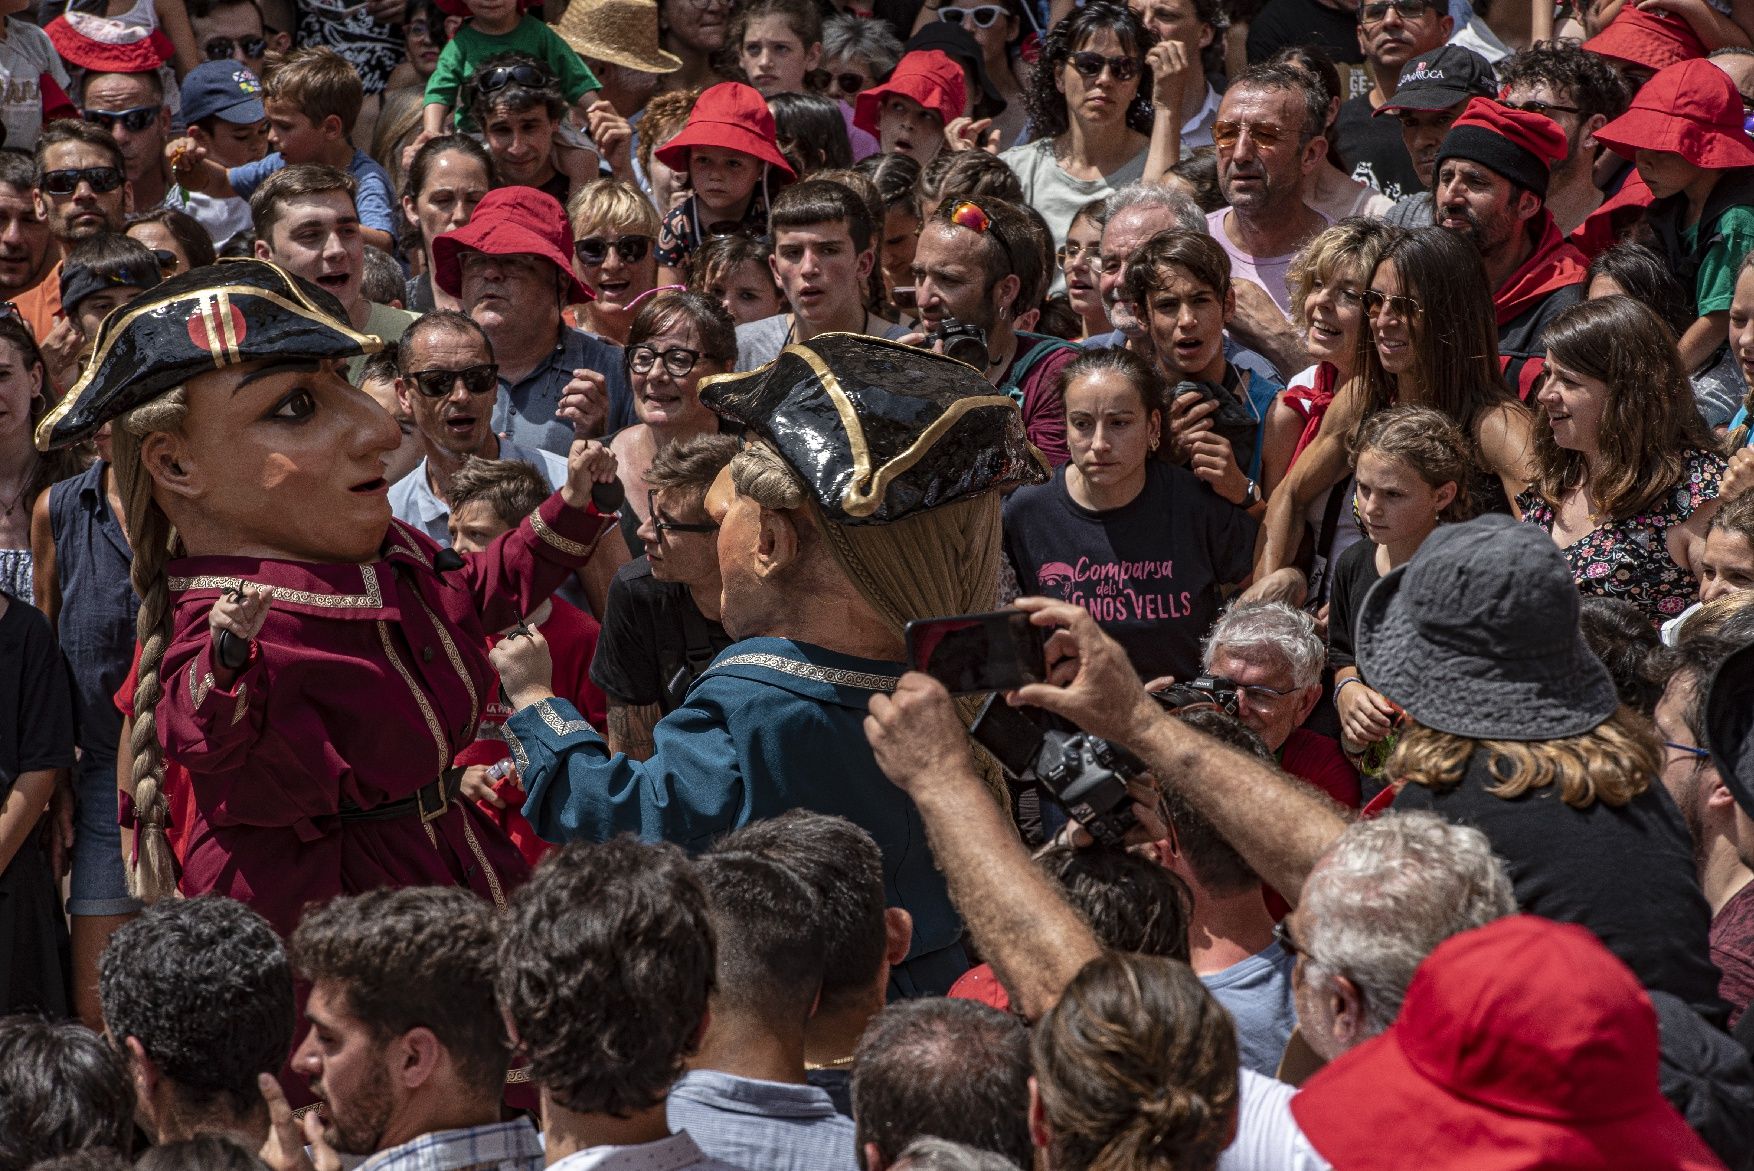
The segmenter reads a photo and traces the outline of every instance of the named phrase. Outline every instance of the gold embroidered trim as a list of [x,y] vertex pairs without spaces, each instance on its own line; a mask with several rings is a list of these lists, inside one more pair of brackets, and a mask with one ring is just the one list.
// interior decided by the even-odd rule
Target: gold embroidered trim
[[[374,566],[362,564],[359,568],[365,594],[322,594],[276,586],[271,587],[273,599],[320,608],[382,608],[383,597]],[[168,577],[167,589],[177,592],[196,590],[241,588],[246,581],[241,577],[205,575],[192,577]]]
[[558,736],[567,736],[583,732],[593,731],[588,722],[583,720],[563,720],[559,713],[552,709],[552,699],[544,699],[534,705],[538,715],[547,726]]
[[530,1074],[527,1066],[509,1070],[505,1078],[506,1084],[527,1084],[530,1080]]
[[481,868],[488,883],[492,899],[497,909],[502,911],[506,909],[506,904],[501,886],[496,872],[487,859],[473,831],[467,811],[459,808],[458,812],[461,819],[466,842]]
[[432,566],[430,561],[418,544],[409,534],[405,522],[392,520],[392,531],[400,540],[392,539],[391,544],[392,549],[406,553],[415,559],[424,567],[430,570]]
[[247,695],[247,684],[240,682],[238,685],[236,702],[231,722],[233,726],[237,725],[243,718],[246,713],[248,704]]
[[459,652],[443,623],[416,588],[413,593],[432,623],[448,659],[467,692],[470,704],[469,725],[474,726],[480,718],[480,706],[476,690],[470,674],[466,669]]
[[552,547],[569,556],[579,558],[589,558],[595,545],[588,546],[564,537],[553,530],[537,511],[532,511],[528,518],[533,530],[539,538]]
[[746,653],[720,660],[712,666],[711,670],[729,666],[754,665],[774,670],[786,674],[829,684],[883,692],[893,692],[898,680],[894,677],[841,669],[824,667],[765,653]]
[[438,757],[438,768],[441,772],[449,765],[450,753],[442,730],[427,698],[394,648],[390,637],[388,623],[379,619],[376,624],[382,647],[391,664],[402,678],[416,702],[425,720],[436,745]]
[[528,771],[530,762],[526,751],[520,739],[507,723],[499,726],[504,738],[516,762],[520,776]]
[[204,674],[198,680],[195,668],[192,664],[189,670],[189,681],[192,704],[195,710],[199,710],[210,691],[216,684],[215,678],[211,672]]

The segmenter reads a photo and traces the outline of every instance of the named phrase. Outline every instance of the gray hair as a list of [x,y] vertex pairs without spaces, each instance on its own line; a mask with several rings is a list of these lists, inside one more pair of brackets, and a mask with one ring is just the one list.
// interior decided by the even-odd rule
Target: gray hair
[[893,70],[903,54],[903,45],[887,23],[879,19],[840,14],[824,22],[822,36],[823,61],[841,58],[860,58],[868,63],[875,78],[882,79]]
[[911,1141],[892,1165],[893,1171],[1019,1171],[1014,1163],[997,1153],[930,1136],[924,1136]]
[[1395,1019],[1416,968],[1444,940],[1513,913],[1516,907],[1509,875],[1482,832],[1426,812],[1392,813],[1350,825],[1319,859],[1304,883],[1298,914],[1306,980],[1328,981],[1342,973],[1356,985],[1362,998],[1364,1036],[1378,1035]]
[[1307,613],[1283,602],[1240,602],[1223,615],[1208,634],[1203,647],[1202,669],[1209,673],[1221,647],[1248,660],[1260,657],[1263,650],[1284,657],[1290,666],[1295,686],[1301,689],[1318,683],[1328,648],[1316,632],[1314,619]]
[[1135,208],[1166,208],[1174,214],[1176,228],[1205,234],[1208,230],[1206,216],[1195,201],[1184,192],[1164,185],[1140,181],[1125,185],[1108,197],[1100,221],[1105,227],[1107,222],[1122,211]]

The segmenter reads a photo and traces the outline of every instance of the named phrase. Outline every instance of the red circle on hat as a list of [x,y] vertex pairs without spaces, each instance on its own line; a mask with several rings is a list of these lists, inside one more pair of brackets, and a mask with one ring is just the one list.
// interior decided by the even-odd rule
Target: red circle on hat
[[[247,322],[242,310],[230,302],[229,298],[222,301],[209,296],[203,299],[198,310],[192,314],[187,324],[189,336],[195,346],[215,355],[216,364],[224,364],[226,356],[236,354],[247,332]],[[216,314],[223,311],[230,324],[229,331]]]

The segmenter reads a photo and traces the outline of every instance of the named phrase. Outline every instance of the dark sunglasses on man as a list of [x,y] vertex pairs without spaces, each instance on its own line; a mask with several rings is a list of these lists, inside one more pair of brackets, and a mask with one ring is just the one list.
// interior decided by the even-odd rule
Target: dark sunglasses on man
[[257,36],[234,38],[226,36],[213,36],[204,42],[202,48],[205,58],[210,61],[230,59],[239,51],[245,59],[260,59],[266,54],[267,42],[265,38]]
[[449,396],[460,379],[467,393],[472,396],[483,395],[498,390],[498,369],[496,364],[488,363],[453,370],[437,368],[419,371],[411,371],[405,376],[412,381],[418,393],[424,398],[441,399]]
[[95,193],[106,194],[121,188],[125,177],[120,169],[109,166],[54,170],[43,173],[39,186],[46,194],[63,197],[74,194],[81,182],[87,183]]
[[598,267],[606,261],[609,251],[613,249],[623,264],[636,264],[644,259],[654,242],[653,237],[639,234],[629,234],[610,241],[598,236],[587,236],[576,241],[574,246],[575,254],[581,263],[589,267]]
[[84,122],[102,127],[114,134],[118,128],[133,133],[138,133],[146,129],[158,120],[161,107],[157,105],[147,105],[116,111],[96,109],[83,109],[80,114]]
[[1430,0],[1372,0],[1358,8],[1360,24],[1367,26],[1376,26],[1386,19],[1391,8],[1397,12],[1403,21],[1413,21],[1421,19],[1436,6]]

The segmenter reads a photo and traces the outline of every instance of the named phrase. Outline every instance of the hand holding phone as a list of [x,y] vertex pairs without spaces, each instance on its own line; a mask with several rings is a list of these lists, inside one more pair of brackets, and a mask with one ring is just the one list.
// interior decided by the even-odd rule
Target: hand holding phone
[[1044,629],[1031,623],[1028,613],[1013,609],[912,621],[905,628],[908,666],[938,679],[953,694],[974,694],[1014,689],[1047,679]]

